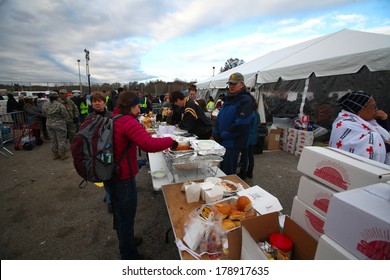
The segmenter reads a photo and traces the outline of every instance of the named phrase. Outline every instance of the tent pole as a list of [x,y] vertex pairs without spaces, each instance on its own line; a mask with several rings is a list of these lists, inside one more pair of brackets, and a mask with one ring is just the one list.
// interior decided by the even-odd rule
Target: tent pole
[[309,85],[309,76],[305,81],[305,85],[304,90],[302,94],[302,99],[300,109],[299,117],[301,118],[304,114],[303,115],[303,110],[305,103],[306,98]]

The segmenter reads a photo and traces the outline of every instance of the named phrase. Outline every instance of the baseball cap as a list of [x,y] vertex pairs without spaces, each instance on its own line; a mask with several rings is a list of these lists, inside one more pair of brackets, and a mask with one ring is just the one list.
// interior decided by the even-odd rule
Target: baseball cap
[[240,82],[244,82],[244,78],[242,74],[237,72],[232,74],[231,74],[227,83],[235,83],[235,84]]
[[61,94],[67,94],[67,90],[63,89],[60,89],[59,92]]

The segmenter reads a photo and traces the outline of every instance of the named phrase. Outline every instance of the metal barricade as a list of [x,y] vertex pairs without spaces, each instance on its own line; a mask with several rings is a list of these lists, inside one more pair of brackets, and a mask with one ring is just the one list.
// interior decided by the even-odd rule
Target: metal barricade
[[28,117],[26,116],[25,112],[21,111],[16,112],[8,113],[0,115],[0,120],[2,124],[2,144],[3,146],[9,142],[13,142],[15,150],[20,150],[20,148],[27,150],[32,150],[32,144],[35,140],[32,132],[34,129],[38,129],[38,120],[36,116]]
[[[8,142],[9,142],[9,137],[12,141],[11,133],[11,129],[2,123],[1,118],[0,121],[0,149],[1,147],[0,154],[1,154],[6,157],[12,156],[14,155],[11,151],[4,147],[4,144]],[[3,136],[4,134],[4,138]]]

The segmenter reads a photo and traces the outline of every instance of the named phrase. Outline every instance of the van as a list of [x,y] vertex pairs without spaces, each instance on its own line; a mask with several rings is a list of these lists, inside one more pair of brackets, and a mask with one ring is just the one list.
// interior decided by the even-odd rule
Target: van
[[48,91],[15,91],[11,93],[13,94],[12,95],[16,98],[18,98],[19,95],[23,95],[25,97],[37,98],[39,93],[43,93],[44,95],[48,94],[46,92]]

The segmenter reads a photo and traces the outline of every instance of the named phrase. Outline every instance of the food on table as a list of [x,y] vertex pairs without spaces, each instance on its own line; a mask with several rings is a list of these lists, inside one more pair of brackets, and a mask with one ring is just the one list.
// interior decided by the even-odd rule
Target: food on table
[[251,208],[252,210],[252,203],[250,199],[246,196],[240,196],[237,200],[237,208],[239,211],[243,211],[245,212],[250,210]]
[[143,125],[145,129],[148,129],[153,127],[153,119],[151,117],[147,116],[145,117],[144,117],[143,121]]
[[222,221],[222,227],[227,231],[232,229],[236,227],[235,223],[231,220],[230,219],[226,219]]
[[175,150],[174,148],[174,151],[187,150],[191,150],[191,146],[189,145],[183,145],[179,144]]
[[256,210],[254,208],[250,209],[251,210],[245,212],[245,218],[249,218],[252,217],[257,216]]
[[232,210],[229,216],[229,219],[234,220],[241,220],[245,219],[245,212],[237,210],[234,210],[233,212]]
[[233,184],[235,183],[231,183],[226,181],[222,181],[222,182],[216,184],[222,186],[228,191],[236,191],[237,189],[237,187]]
[[[202,215],[207,218],[210,212],[214,212],[214,220],[221,220],[222,226],[225,230],[229,230],[241,226],[241,220],[248,218],[253,217],[257,215],[257,213],[253,207],[250,199],[246,196],[242,196],[235,199],[224,201],[218,202],[214,204],[209,205],[203,208],[203,212]],[[232,224],[230,221],[233,222],[234,226],[235,227],[231,228]]]
[[216,207],[218,211],[222,214],[222,218],[224,219],[224,218],[228,217],[231,212],[231,206],[227,204],[215,204]]

